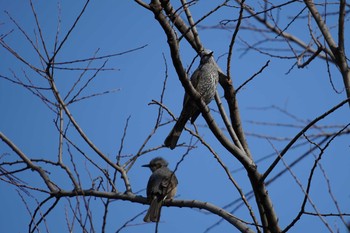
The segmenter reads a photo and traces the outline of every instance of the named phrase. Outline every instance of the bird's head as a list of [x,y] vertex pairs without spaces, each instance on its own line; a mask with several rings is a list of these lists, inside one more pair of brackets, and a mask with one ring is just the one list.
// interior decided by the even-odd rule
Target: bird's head
[[168,166],[168,162],[164,159],[161,157],[157,157],[153,159],[152,159],[149,164],[142,165],[142,167],[149,167],[151,170],[153,172],[158,169],[162,167],[166,167]]
[[206,49],[205,49],[201,51],[199,55],[200,55],[201,59],[200,63],[202,64],[206,63],[211,59],[213,58],[213,51]]

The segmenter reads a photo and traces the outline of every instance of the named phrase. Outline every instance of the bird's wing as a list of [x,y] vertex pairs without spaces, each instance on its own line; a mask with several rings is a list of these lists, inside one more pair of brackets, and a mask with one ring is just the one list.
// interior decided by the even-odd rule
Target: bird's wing
[[163,178],[161,182],[160,186],[163,191],[163,194],[167,194],[168,192],[167,190],[174,188],[173,186],[176,186],[178,182],[176,177],[174,173],[172,172],[167,168],[163,168],[162,170]]
[[[192,75],[190,79],[192,86],[196,89],[198,85],[199,81],[199,69],[196,69]],[[184,107],[185,105],[189,100],[189,95],[185,92],[183,104]]]
[[173,174],[169,176],[168,176],[163,180],[161,185],[162,193],[162,198],[167,199],[172,199],[176,192],[176,188],[178,183],[176,176]]

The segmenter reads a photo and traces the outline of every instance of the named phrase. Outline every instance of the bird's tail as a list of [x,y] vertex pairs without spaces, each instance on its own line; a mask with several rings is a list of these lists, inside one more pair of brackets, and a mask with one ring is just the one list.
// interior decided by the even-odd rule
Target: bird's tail
[[186,116],[182,114],[181,114],[179,118],[171,131],[165,140],[164,143],[165,146],[171,148],[169,149],[173,149],[175,148],[181,134],[186,124],[186,123],[190,117],[191,116]]
[[145,221],[143,222],[159,222],[160,218],[160,213],[163,201],[155,196],[152,201],[146,215],[143,220]]

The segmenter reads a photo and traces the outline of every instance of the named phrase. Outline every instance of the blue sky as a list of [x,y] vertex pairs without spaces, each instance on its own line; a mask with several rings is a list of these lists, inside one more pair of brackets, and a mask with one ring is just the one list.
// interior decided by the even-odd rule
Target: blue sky
[[[118,90],[114,93],[71,104],[70,110],[86,134],[109,158],[114,158],[118,152],[126,120],[130,116],[129,125],[122,155],[131,155],[136,153],[154,126],[158,108],[149,104],[152,99],[159,100],[166,69],[163,54],[167,62],[169,75],[164,102],[178,117],[182,107],[183,89],[172,67],[165,36],[152,14],[132,1],[117,1],[106,0],[91,2],[81,20],[58,56],[57,61],[67,61],[90,57],[98,50],[98,55],[118,53],[146,45],[144,49],[109,59],[106,66],[116,70],[103,72],[83,91],[82,96],[109,90]],[[242,30],[233,54],[232,70],[234,85],[238,86],[255,73],[270,59],[270,64],[261,75],[240,91],[238,98],[244,130],[248,134],[268,135],[279,138],[292,137],[301,129],[294,127],[278,127],[254,124],[250,122],[284,123],[304,126],[311,120],[346,98],[344,92],[336,94],[330,84],[325,62],[317,59],[305,69],[294,68],[286,75],[296,60],[282,60],[251,51],[242,56],[243,40],[254,41],[259,39],[257,34]],[[30,157],[56,160],[58,137],[54,122],[56,116],[43,102],[24,88],[0,78],[0,130]],[[177,198],[207,201],[219,206],[224,206],[239,197],[236,191],[212,155],[201,146],[186,157],[177,170],[179,185]],[[18,53],[40,67],[39,61],[33,49],[9,18],[5,11],[34,39],[35,22],[28,2],[17,0],[10,1],[0,0],[2,8],[0,15],[0,35],[15,30],[5,39]],[[332,190],[344,212],[349,212],[350,190],[348,183],[349,175],[349,136],[343,136],[334,140],[320,161],[331,183]],[[219,217],[194,209],[173,207],[163,208],[160,232],[203,232],[218,221]],[[275,208],[282,228],[288,224],[298,212],[303,194],[292,176],[287,172],[268,187]],[[0,187],[2,212],[0,218],[0,224],[3,232],[27,232],[30,217],[14,186],[1,182]],[[183,147],[172,151],[164,149],[140,157],[128,174],[134,191],[143,195],[150,172],[140,166],[154,157],[161,156],[167,159],[172,170],[185,152]],[[58,19],[58,6],[56,1],[34,1],[48,50],[52,54]],[[128,220],[145,210],[147,206],[121,201],[113,201],[110,209],[107,232],[114,232]],[[0,75],[13,77],[12,70],[24,81],[24,72],[38,85],[48,87],[47,82],[34,74],[4,49],[0,47]],[[330,197],[326,180],[317,168],[310,195],[321,213],[335,213],[336,209]],[[204,46],[214,51],[216,58],[227,52],[232,30],[199,30]],[[61,18],[60,37],[61,41],[85,2],[64,0],[60,4]],[[48,217],[49,232],[68,232],[64,214],[69,205],[68,200],[61,200],[60,204]],[[224,150],[205,127],[200,127],[200,131],[232,171],[240,167],[238,161]],[[273,153],[274,149],[266,139],[248,136],[247,140],[254,158],[258,159]],[[66,94],[81,72],[61,70],[56,72],[56,81],[62,95]],[[329,232],[317,217],[304,216],[292,232],[308,231],[319,232]],[[73,151],[79,168],[82,182],[85,188],[90,188],[91,182],[89,176],[96,178],[98,172],[89,166],[79,153]],[[294,167],[293,170],[304,187],[318,150]],[[349,123],[349,107],[343,107],[319,123],[319,125],[344,125]],[[95,231],[100,232],[102,222],[103,206],[100,200],[91,199]],[[173,124],[159,128],[145,148],[150,148],[161,145]],[[154,232],[154,224],[143,224],[141,216],[133,222],[134,226],[126,228],[121,232]],[[184,66],[189,66],[196,53],[183,41],[180,47]],[[287,29],[302,38],[309,37],[305,22],[296,21]],[[251,190],[245,171],[232,173],[245,193]],[[78,136],[72,126],[68,131],[73,140],[97,161],[101,162]],[[37,174],[27,171],[18,177],[30,184],[42,186],[42,182]],[[58,170],[50,170],[55,181],[68,191],[73,187]],[[0,154],[7,154],[0,160],[15,161],[19,159],[4,143],[0,143]],[[193,17],[201,17],[205,9],[210,9],[211,5],[208,1],[201,1],[201,5],[193,9]],[[291,162],[307,150],[309,146],[288,152],[285,158],[286,162]],[[231,13],[230,8],[207,19],[202,25],[216,25],[223,14]],[[333,83],[338,90],[343,90],[341,78],[337,70],[331,66]],[[224,221],[210,232],[232,232],[232,226]],[[346,232],[339,219],[333,218],[328,220],[331,228]],[[299,122],[270,107],[277,106],[303,120]],[[234,213],[237,217],[249,219],[246,209],[241,208]],[[274,159],[270,158],[259,164],[259,171],[263,172]],[[36,206],[35,199],[26,196],[29,208],[33,211]],[[288,141],[271,141],[277,149],[282,149]],[[189,133],[183,133],[180,142],[190,142]],[[226,61],[225,56],[217,62],[225,71]],[[285,168],[281,163],[271,175],[272,176]],[[296,5],[291,8],[290,15],[299,11],[300,7]],[[33,191],[33,195],[40,201],[46,197]],[[205,122],[200,116],[196,124],[205,126]],[[102,61],[97,61],[91,66],[98,67],[102,65]],[[69,164],[69,157],[66,150],[64,160]],[[171,118],[164,113],[164,121]],[[87,77],[92,76],[93,72],[87,72]],[[314,129],[310,134],[321,132]],[[307,211],[313,210],[308,203]],[[331,26],[334,19],[328,19]],[[324,132],[333,132],[331,128]],[[215,102],[210,107],[216,108]],[[43,224],[40,229],[45,232]]]

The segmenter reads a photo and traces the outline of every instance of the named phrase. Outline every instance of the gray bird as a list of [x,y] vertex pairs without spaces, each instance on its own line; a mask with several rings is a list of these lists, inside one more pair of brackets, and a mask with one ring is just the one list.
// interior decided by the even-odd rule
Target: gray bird
[[160,218],[160,213],[163,201],[166,199],[171,199],[175,196],[177,188],[178,181],[175,175],[172,171],[168,169],[168,162],[161,157],[157,157],[152,159],[149,164],[143,165],[143,167],[149,167],[152,172],[152,174],[149,179],[147,186],[147,197],[150,202],[150,206],[146,215],[143,220],[146,222],[158,222]]
[[[213,57],[213,52],[209,50],[205,50],[200,53],[201,60],[199,66],[192,75],[190,80],[193,86],[199,93],[206,104],[209,104],[212,100],[214,98],[219,78],[219,69]],[[195,102],[191,99],[187,93],[185,93],[182,110],[180,116],[177,121],[172,130],[164,141],[164,145],[173,149],[175,148],[178,140],[185,126],[187,121],[191,118],[192,125],[199,115],[200,112]]]

